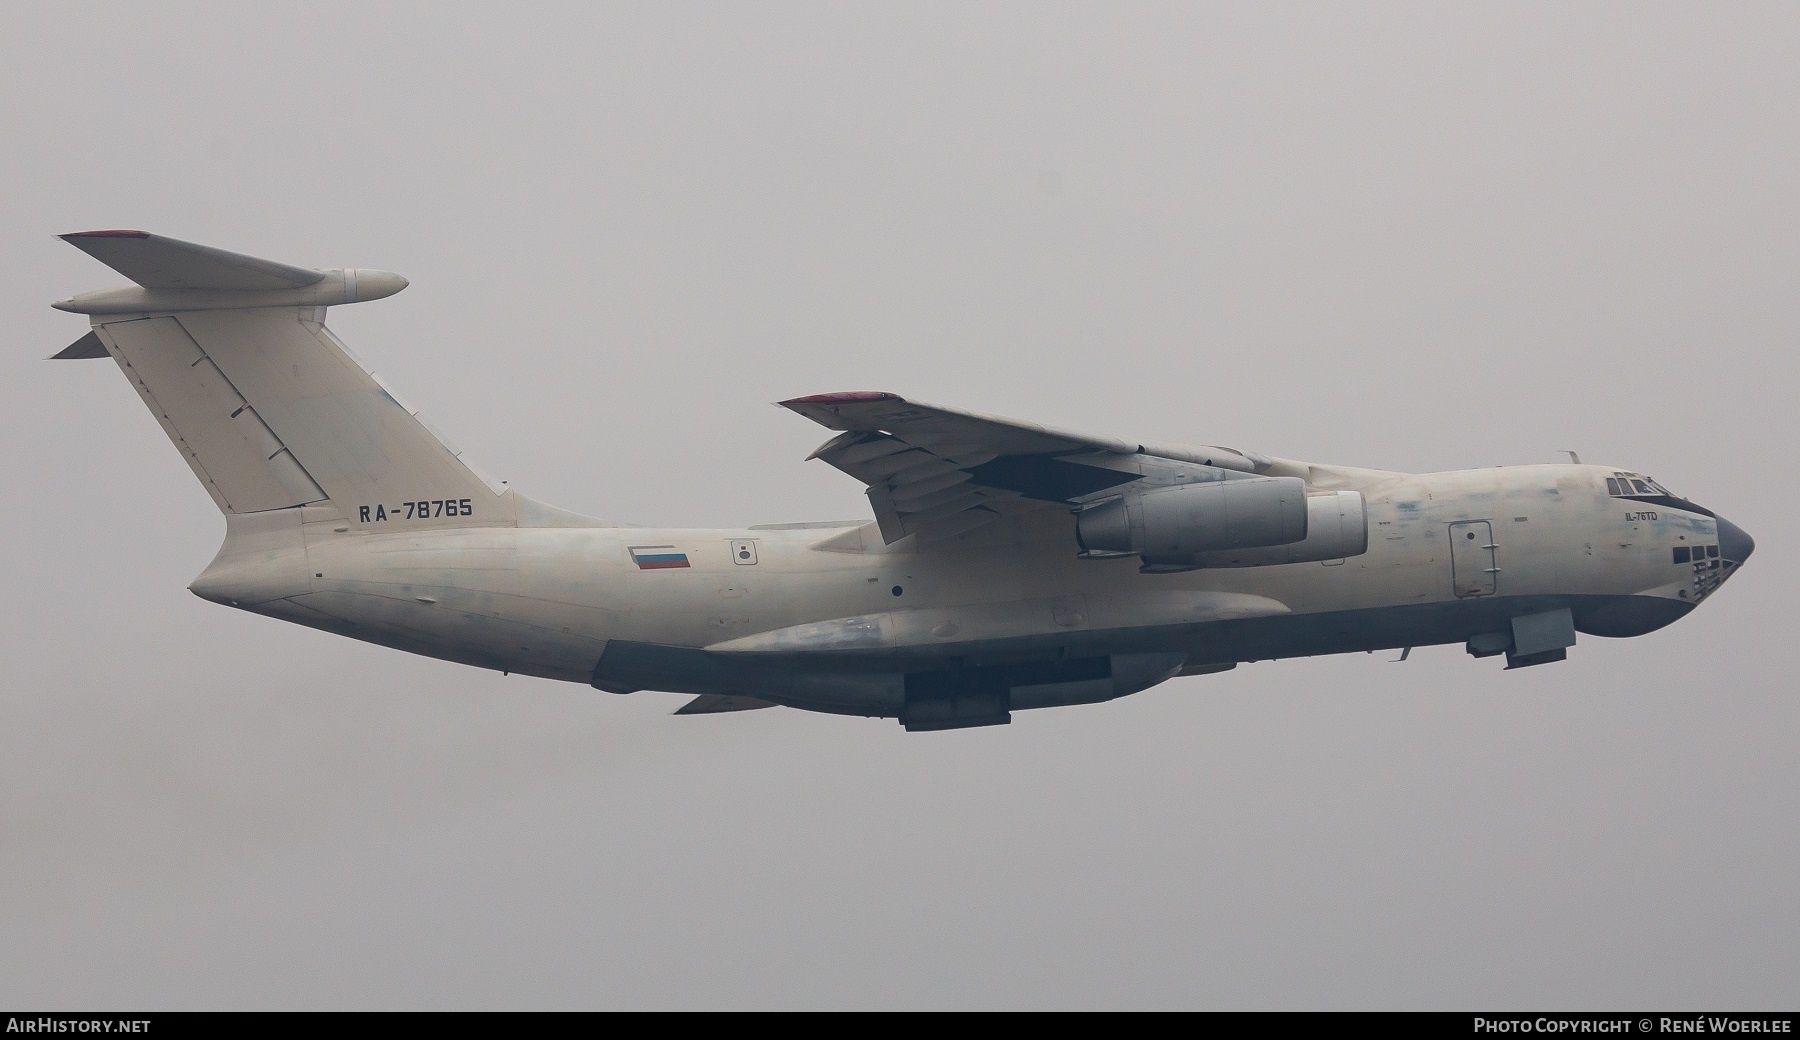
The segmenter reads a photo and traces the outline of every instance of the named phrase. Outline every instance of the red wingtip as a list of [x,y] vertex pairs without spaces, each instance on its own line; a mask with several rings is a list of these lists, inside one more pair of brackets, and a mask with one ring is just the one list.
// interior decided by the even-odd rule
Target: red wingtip
[[784,406],[811,404],[834,404],[861,403],[881,401],[904,401],[899,395],[885,392],[867,391],[853,391],[813,395],[779,402]]
[[63,239],[96,237],[101,238],[148,238],[151,234],[137,230],[121,230],[100,230],[65,234],[58,237]]

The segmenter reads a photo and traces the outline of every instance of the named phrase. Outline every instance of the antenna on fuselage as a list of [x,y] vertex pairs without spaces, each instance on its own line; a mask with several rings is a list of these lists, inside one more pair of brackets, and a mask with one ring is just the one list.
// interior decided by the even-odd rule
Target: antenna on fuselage
[[1563,449],[1564,453],[1568,454],[1573,464],[1578,465],[1582,464],[1578,454],[1573,450]]

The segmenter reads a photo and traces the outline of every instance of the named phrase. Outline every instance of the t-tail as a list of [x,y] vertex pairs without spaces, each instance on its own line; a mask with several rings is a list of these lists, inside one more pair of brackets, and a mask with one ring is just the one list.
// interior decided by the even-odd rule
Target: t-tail
[[[477,473],[450,444],[347,349],[324,325],[327,307],[384,298],[405,289],[407,280],[390,272],[359,269],[304,269],[138,231],[79,232],[60,236],[137,284],[87,293],[53,304],[57,309],[90,315],[92,330],[54,358],[114,358],[229,523],[226,543],[211,574],[234,555],[308,541],[314,534],[474,527],[600,524],[536,503]],[[209,597],[211,583],[204,574],[194,590]]]

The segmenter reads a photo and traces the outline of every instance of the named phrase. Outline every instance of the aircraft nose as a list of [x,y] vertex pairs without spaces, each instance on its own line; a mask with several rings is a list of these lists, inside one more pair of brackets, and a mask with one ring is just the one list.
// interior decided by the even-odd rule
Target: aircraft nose
[[1727,561],[1740,565],[1744,563],[1754,550],[1755,544],[1752,538],[1738,526],[1721,517],[1716,517],[1717,530],[1721,557]]

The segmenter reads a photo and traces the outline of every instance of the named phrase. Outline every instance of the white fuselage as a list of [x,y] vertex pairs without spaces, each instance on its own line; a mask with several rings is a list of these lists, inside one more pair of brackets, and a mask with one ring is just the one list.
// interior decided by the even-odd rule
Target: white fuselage
[[[383,533],[324,523],[233,538],[193,589],[207,598],[385,645],[496,669],[588,683],[611,641],[696,649],[747,661],[769,654],[812,652],[811,668],[835,655],[851,670],[916,667],[934,657],[965,663],[1054,646],[1184,652],[1197,664],[1456,641],[1492,625],[1494,607],[1525,602],[1571,605],[1582,630],[1624,635],[1668,623],[1717,586],[1692,566],[1672,564],[1673,546],[1717,544],[1713,519],[1677,508],[1646,509],[1608,497],[1600,466],[1544,465],[1397,476],[1363,488],[1369,519],[1368,552],[1340,561],[1145,574],[1134,559],[1078,560],[1071,531],[1054,524],[1001,523],[963,537],[967,543],[912,553],[856,526],[707,530],[612,527],[479,528]],[[1630,599],[1653,603],[1641,622],[1607,623],[1607,605]],[[641,566],[631,549],[663,546],[687,566]],[[1221,624],[1261,620],[1234,646],[1217,638]],[[846,622],[861,635],[849,642],[830,635]],[[756,636],[800,630],[795,639]]]
[[681,710],[693,714],[779,705],[898,718],[909,731],[1005,724],[1014,710],[1102,701],[1243,661],[1463,641],[1475,657],[1505,654],[1509,669],[1562,661],[1578,634],[1634,636],[1668,624],[1705,598],[1754,548],[1748,534],[1641,475],[1574,463],[1413,475],[1279,459],[1220,446],[1156,447],[855,389],[778,402],[835,434],[811,456],[862,484],[874,522],[712,530],[634,528],[565,513],[484,477],[325,327],[327,307],[390,296],[407,284],[400,275],[357,268],[307,269],[131,229],[71,233],[63,238],[137,284],[67,298],[55,306],[90,317],[90,331],[55,356],[64,361],[111,357],[228,522],[225,545],[191,589],[204,598],[378,644],[493,669],[582,682],[619,694],[647,688],[700,695]]

